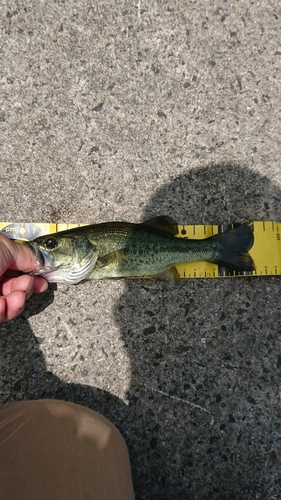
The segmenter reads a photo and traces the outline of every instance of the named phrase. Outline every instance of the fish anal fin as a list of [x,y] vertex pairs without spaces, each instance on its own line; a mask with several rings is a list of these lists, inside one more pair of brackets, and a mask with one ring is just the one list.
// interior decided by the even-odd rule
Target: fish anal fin
[[148,226],[152,228],[156,228],[167,234],[174,236],[178,234],[178,226],[177,222],[171,217],[169,216],[158,216],[143,222],[142,224],[146,226]]
[[178,286],[180,283],[180,277],[176,267],[172,267],[164,271],[162,271],[156,274],[153,274],[152,277],[155,278],[159,279],[162,281],[170,282],[174,284],[175,282]]
[[126,256],[128,252],[126,249],[123,248],[109,253],[99,258],[97,263],[98,267],[105,267],[110,265],[116,263],[120,262]]

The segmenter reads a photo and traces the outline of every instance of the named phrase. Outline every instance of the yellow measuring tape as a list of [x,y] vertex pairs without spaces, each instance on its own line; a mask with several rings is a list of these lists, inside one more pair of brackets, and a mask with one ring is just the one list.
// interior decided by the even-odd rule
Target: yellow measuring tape
[[[202,261],[181,264],[176,266],[181,278],[207,278],[249,276],[276,276],[281,275],[281,223],[270,221],[256,221],[251,224],[254,235],[254,244],[249,253],[252,257],[255,263],[256,269],[251,272],[238,272],[210,263]],[[12,223],[2,222],[0,225],[0,232],[6,236],[13,239],[32,240],[41,235],[54,233],[68,229],[84,226],[88,224],[22,223]],[[234,225],[178,225],[178,237],[197,239],[204,239],[220,232],[224,232],[231,229]]]

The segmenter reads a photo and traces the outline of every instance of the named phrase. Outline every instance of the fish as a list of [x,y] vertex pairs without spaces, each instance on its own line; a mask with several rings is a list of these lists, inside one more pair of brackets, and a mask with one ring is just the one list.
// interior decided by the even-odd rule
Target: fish
[[128,278],[148,276],[168,280],[179,281],[179,275],[175,265],[182,263],[196,261],[207,261],[239,271],[253,271],[255,267],[254,263],[249,253],[254,241],[253,231],[249,225],[245,224],[240,225],[226,232],[203,239],[178,238],[178,224],[170,216],[158,216],[141,223],[119,222],[108,222],[80,227],[38,237],[32,241],[24,243],[31,248],[35,255],[36,265],[31,274],[43,276],[48,282],[62,283],[68,285],[77,284],[83,281],[116,278]]

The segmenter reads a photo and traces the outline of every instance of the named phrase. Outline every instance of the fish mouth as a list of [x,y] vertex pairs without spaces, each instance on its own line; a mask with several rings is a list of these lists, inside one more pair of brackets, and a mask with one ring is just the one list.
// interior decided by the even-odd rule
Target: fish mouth
[[35,267],[30,273],[30,275],[44,275],[49,273],[59,268],[53,267],[51,259],[49,255],[46,251],[39,249],[37,244],[34,242],[28,242],[26,243],[33,252],[34,253],[35,261]]

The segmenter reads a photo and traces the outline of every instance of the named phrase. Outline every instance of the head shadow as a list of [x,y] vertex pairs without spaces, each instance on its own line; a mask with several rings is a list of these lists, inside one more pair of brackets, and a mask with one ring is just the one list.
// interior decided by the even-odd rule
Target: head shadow
[[[276,402],[277,386],[271,383],[278,360],[278,327],[281,318],[277,291],[280,287],[280,278],[246,278],[210,280],[182,280],[179,287],[151,280],[128,280],[125,291],[115,307],[115,317],[131,362],[131,384],[128,396],[134,411],[134,419],[122,425],[129,428],[128,437],[131,453],[136,489],[142,492],[143,498],[228,498],[240,498],[254,490],[267,491],[270,474],[277,474],[276,464],[260,451],[261,447],[266,451],[275,447],[270,431],[277,416]],[[180,224],[216,224],[281,219],[281,191],[270,180],[246,168],[222,164],[189,171],[158,189],[143,211],[143,220],[160,215],[169,215]],[[252,442],[252,433],[257,434],[259,444]],[[265,391],[270,395],[264,399]]]

